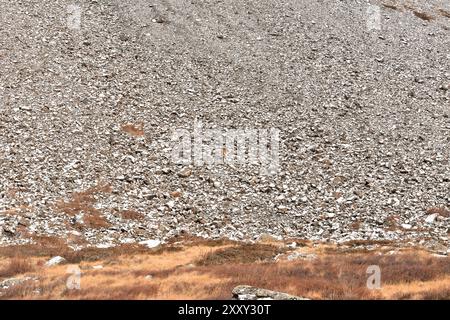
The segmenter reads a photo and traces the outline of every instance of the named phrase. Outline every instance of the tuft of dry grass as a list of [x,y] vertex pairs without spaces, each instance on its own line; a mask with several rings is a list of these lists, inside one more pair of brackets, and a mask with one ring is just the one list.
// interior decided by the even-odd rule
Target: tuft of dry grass
[[390,215],[385,219],[383,223],[386,228],[386,230],[393,231],[397,230],[401,228],[398,222],[400,218],[399,216],[395,215]]
[[121,130],[135,137],[140,137],[144,136],[144,134],[143,123],[139,123],[137,124],[126,124],[121,126]]
[[181,243],[185,246],[191,247],[196,246],[200,246],[215,247],[229,245],[236,245],[240,243],[226,238],[216,239],[215,240],[211,239],[204,238],[189,234],[179,234],[168,240],[167,244],[174,244]]
[[350,228],[353,230],[359,230],[361,226],[361,223],[358,221],[354,221],[356,222],[352,222],[350,225]]
[[97,213],[95,214],[85,215],[83,218],[83,224],[77,225],[81,228],[85,228],[85,227],[89,228],[98,229],[103,228],[107,228],[111,226],[110,222],[106,220],[106,218],[101,215]]
[[73,193],[72,198],[68,201],[58,201],[55,206],[57,210],[71,216],[73,216],[81,212],[89,214],[100,214],[99,210],[96,209],[92,206],[95,202],[95,195],[99,193],[110,193],[112,189],[108,183],[103,185],[98,185],[94,187],[87,189],[86,191]]
[[108,228],[111,224],[102,216],[102,212],[94,207],[94,203],[96,202],[95,196],[100,193],[109,193],[113,190],[109,184],[101,184],[82,192],[75,192],[70,200],[66,201],[58,201],[55,206],[57,210],[70,216],[76,215],[80,213],[84,213],[83,219],[84,223],[76,226],[80,229],[87,228]]
[[91,289],[71,290],[65,290],[63,293],[63,297],[69,299],[90,299],[92,300],[105,299],[106,296],[108,300],[128,300],[147,299],[156,297],[158,290],[159,286],[154,284],[148,283],[147,284],[143,283],[137,284],[133,283],[129,285],[125,285],[117,287],[112,291],[107,287],[101,287],[94,291],[90,288]]
[[34,268],[30,260],[25,258],[17,257],[17,256],[11,259],[10,259],[8,264],[2,268],[0,270],[0,277],[6,278],[15,276],[21,274],[31,272],[35,269]]
[[123,219],[132,220],[142,220],[144,217],[144,215],[136,211],[132,210],[123,210],[125,211],[121,211],[120,214]]
[[182,192],[178,191],[174,191],[169,194],[174,198],[178,198],[182,196]]
[[273,245],[263,244],[243,244],[241,245],[233,246],[218,250],[208,253],[195,264],[202,265],[214,265],[228,263],[249,263],[268,260],[285,251],[286,250]]
[[92,262],[121,257],[131,256],[140,254],[157,255],[161,254],[165,252],[176,252],[182,250],[178,247],[174,246],[167,246],[161,247],[157,249],[149,249],[144,246],[136,244],[123,244],[123,245],[107,248],[87,247],[80,250],[76,251],[69,249],[63,255],[66,259],[68,263],[80,263],[84,261]]
[[55,237],[41,236],[34,236],[33,239],[36,243],[0,247],[0,257],[6,258],[21,257],[39,257],[60,255],[61,252],[65,252],[68,248],[66,243],[63,239]]
[[450,300],[450,277],[446,276],[447,277],[438,278],[425,282],[415,281],[407,283],[399,283],[383,286],[383,293],[391,299],[406,300]]
[[362,246],[376,245],[381,246],[385,246],[392,245],[393,243],[393,241],[389,240],[352,240],[348,241],[343,243],[343,244],[351,247]]

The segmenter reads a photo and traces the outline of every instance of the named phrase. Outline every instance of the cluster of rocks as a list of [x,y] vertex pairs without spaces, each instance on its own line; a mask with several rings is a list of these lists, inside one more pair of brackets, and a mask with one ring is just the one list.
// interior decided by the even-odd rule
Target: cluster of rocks
[[285,293],[259,288],[245,285],[241,285],[236,287],[232,291],[233,299],[238,300],[311,300],[306,298],[297,296],[290,295]]
[[37,277],[25,276],[26,277],[16,278],[8,278],[1,281],[0,282],[0,297],[2,296],[4,291],[8,290],[16,286],[31,283],[35,283],[39,280],[38,279]]
[[[44,1],[0,3],[0,183],[0,245],[27,243],[41,234],[67,240],[75,249],[81,245],[111,246],[123,243],[142,243],[152,246],[184,233],[210,238],[254,240],[264,233],[281,238],[301,238],[321,241],[392,240],[449,248],[449,215],[427,213],[427,209],[450,207],[449,139],[450,135],[449,72],[449,19],[433,11],[434,19],[426,21],[406,10],[393,10],[376,1],[381,11],[380,29],[367,30],[367,1],[227,1],[211,0],[198,2],[136,1],[79,1],[80,29],[67,26],[69,0]],[[275,175],[260,175],[260,166],[248,164],[200,166],[174,164],[172,132],[179,127],[192,131],[197,120],[205,127],[226,131],[238,128],[280,128],[279,172]],[[74,199],[74,194],[102,184],[111,185],[110,191],[92,193],[87,209],[74,202],[69,215],[57,205]],[[107,223],[92,228],[86,221],[93,212]],[[417,9],[423,11],[447,4],[435,0]],[[124,211],[137,212],[141,218],[124,218]],[[125,124],[142,127],[142,131],[122,130]]]

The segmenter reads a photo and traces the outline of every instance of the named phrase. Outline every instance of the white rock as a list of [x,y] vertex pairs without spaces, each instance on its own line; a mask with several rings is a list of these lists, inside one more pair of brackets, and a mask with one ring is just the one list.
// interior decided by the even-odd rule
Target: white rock
[[161,243],[161,241],[160,240],[152,239],[148,239],[150,240],[140,241],[139,244],[147,246],[149,248],[153,248],[158,247]]
[[412,228],[412,225],[410,224],[403,224],[400,226],[404,229],[408,230]]
[[175,202],[173,201],[168,201],[166,205],[171,209],[175,206]]
[[103,266],[101,265],[96,265],[91,268],[98,270],[99,269],[103,269]]
[[114,247],[114,245],[109,243],[102,243],[104,244],[99,244],[95,246],[98,248],[104,249]]
[[437,214],[430,214],[432,215],[428,215],[425,220],[425,222],[430,224],[434,223],[435,220],[437,216]]
[[56,256],[52,258],[45,263],[45,266],[49,267],[52,266],[58,265],[66,261],[66,259],[60,256]]
[[297,243],[296,242],[292,242],[292,243],[287,245],[287,247],[292,248],[296,248],[297,247]]

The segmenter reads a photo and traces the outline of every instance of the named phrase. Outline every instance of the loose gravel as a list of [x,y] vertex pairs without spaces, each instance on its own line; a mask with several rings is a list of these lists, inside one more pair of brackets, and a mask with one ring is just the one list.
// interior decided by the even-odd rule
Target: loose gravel
[[[169,0],[0,1],[0,245],[27,243],[41,235],[66,239],[74,248],[84,245],[108,246],[150,240],[163,241],[180,234],[194,234],[202,237],[253,240],[263,235],[337,242],[353,240],[387,240],[425,245],[445,252],[449,247],[450,172],[449,168],[450,124],[450,22],[448,1],[402,1],[311,0],[263,1],[213,0],[191,1]],[[276,128],[280,129],[279,172],[274,175],[261,175],[258,165],[176,165],[171,158],[173,130],[182,128],[191,131],[200,120],[203,127],[223,130]],[[104,224],[87,223],[89,215],[104,220]],[[138,213],[141,218],[124,218],[123,211]],[[434,219],[429,218],[430,208],[442,208]],[[379,11],[372,26],[368,14]]]

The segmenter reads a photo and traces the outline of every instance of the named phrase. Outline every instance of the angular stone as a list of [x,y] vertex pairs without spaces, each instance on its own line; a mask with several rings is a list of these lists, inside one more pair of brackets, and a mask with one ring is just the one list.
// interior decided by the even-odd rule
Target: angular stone
[[56,256],[52,258],[45,263],[45,266],[49,267],[53,266],[58,265],[65,262],[66,260],[66,259],[60,256]]

